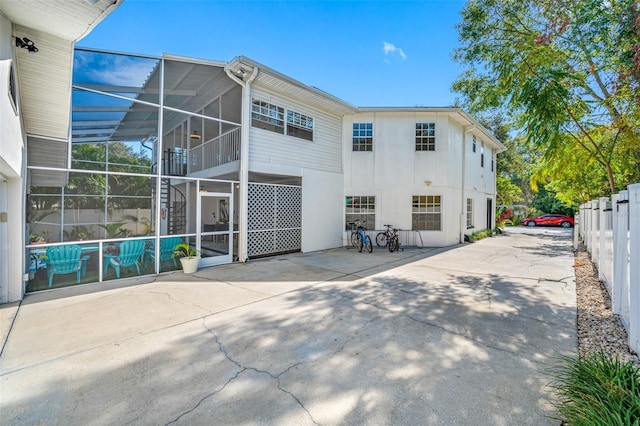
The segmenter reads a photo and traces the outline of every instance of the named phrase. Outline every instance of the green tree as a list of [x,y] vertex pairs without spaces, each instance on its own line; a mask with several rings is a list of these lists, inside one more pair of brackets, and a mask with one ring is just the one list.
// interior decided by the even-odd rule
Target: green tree
[[507,206],[513,205],[522,201],[523,201],[522,190],[516,185],[507,177],[502,176],[498,176],[496,184],[497,190],[497,201],[498,205]]
[[[150,177],[77,173],[71,173],[65,192],[79,195],[65,198],[65,205],[69,208],[87,208],[104,209],[104,198],[108,196],[108,209],[138,208],[149,208],[150,202],[151,181]],[[137,153],[127,144],[120,142],[110,142],[108,147],[104,144],[85,144],[73,146],[73,168],[138,173],[149,173],[151,161],[146,152]]]
[[637,26],[637,12],[633,0],[470,0],[462,11],[462,21],[458,26],[461,45],[455,52],[455,59],[466,66],[466,70],[453,85],[454,90],[462,94],[469,109],[473,112],[501,109],[508,111],[529,142],[541,151],[548,162],[559,159],[568,140],[575,149],[583,150],[604,173],[609,194],[630,182],[620,182],[615,179],[628,173],[616,173],[621,167],[628,167],[628,162],[618,162],[623,153],[631,156],[636,175],[640,170],[640,139],[638,133],[638,80],[630,70],[636,64],[633,60],[639,41]]

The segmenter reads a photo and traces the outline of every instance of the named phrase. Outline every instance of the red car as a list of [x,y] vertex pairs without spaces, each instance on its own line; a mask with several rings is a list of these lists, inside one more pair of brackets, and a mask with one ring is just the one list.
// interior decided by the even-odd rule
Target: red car
[[528,226],[561,226],[565,228],[569,228],[574,226],[574,218],[569,216],[562,215],[556,214],[548,214],[533,218],[527,218],[522,221],[523,225]]

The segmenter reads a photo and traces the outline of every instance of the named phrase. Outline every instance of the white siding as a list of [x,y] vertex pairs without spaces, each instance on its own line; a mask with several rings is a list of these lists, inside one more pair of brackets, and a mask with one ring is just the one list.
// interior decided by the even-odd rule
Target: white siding
[[341,148],[342,144],[341,133],[341,118],[325,112],[305,106],[297,102],[261,88],[252,86],[252,98],[257,98],[274,104],[284,108],[286,122],[286,108],[312,117],[314,122],[313,141],[285,135],[262,129],[250,127],[249,134],[249,166],[251,171],[269,172],[270,167],[275,171],[280,170],[285,166],[338,173],[342,173]]

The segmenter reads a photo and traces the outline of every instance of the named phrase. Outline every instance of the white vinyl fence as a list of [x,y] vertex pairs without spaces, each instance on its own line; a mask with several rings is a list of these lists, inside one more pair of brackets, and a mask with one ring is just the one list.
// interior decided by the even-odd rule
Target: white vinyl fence
[[577,225],[577,232],[591,255],[591,259],[597,266],[600,280],[606,285],[610,296],[613,313],[619,315],[629,335],[628,346],[632,352],[640,353],[640,183],[628,186],[627,190],[614,195],[611,199],[605,198],[585,203],[580,206],[579,219]]

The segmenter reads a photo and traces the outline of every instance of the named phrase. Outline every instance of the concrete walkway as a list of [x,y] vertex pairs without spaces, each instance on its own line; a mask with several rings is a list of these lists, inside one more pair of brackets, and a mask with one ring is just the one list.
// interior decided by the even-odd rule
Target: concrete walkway
[[1,306],[3,335],[9,335],[0,358],[0,423],[4,425],[121,425],[259,425],[559,425],[552,417],[548,370],[558,355],[576,353],[576,309],[571,230],[515,228],[505,235],[447,249],[410,249],[394,254],[377,248],[372,255],[345,248],[312,253],[288,255],[204,269],[193,275],[176,273],[115,283],[91,285],[28,295],[20,306]]

